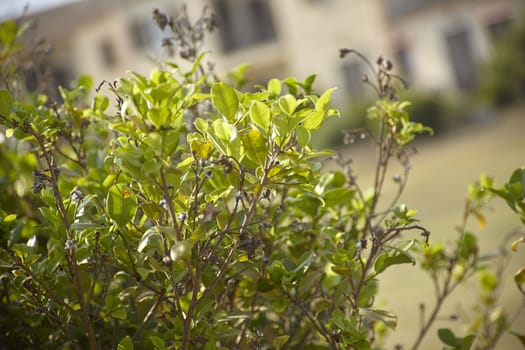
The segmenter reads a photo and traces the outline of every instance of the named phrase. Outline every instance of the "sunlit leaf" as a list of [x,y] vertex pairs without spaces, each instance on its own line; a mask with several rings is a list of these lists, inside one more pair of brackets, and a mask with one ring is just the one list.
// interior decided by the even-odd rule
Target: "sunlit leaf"
[[318,100],[316,104],[315,109],[318,111],[327,112],[330,110],[331,98],[332,93],[337,89],[335,88],[330,88],[325,91]]
[[211,89],[211,93],[212,101],[214,105],[220,113],[230,121],[234,121],[239,107],[239,100],[235,89],[223,82],[220,82],[213,85]]
[[512,251],[517,251],[518,247],[518,246],[520,243],[525,241],[525,236],[523,236],[521,237],[512,243],[511,247]]
[[297,107],[297,100],[292,95],[288,94],[279,98],[279,105],[281,109],[284,113],[288,115],[292,115]]
[[206,133],[209,128],[209,121],[201,118],[196,118],[194,124],[196,129],[202,133]]
[[311,134],[309,130],[308,130],[304,127],[300,125],[298,125],[295,129],[296,137],[297,141],[300,146],[304,148],[305,147],[310,143],[311,138]]
[[255,101],[250,108],[249,114],[252,121],[266,131],[268,129],[270,122],[270,111],[269,107],[265,104],[259,101]]
[[312,91],[313,84],[315,80],[317,75],[316,74],[312,74],[305,78],[305,79],[303,83],[303,89],[304,89],[306,94],[310,94]]
[[297,80],[293,77],[289,77],[284,80],[284,84],[285,84],[287,88],[289,93],[293,95],[297,95],[298,91],[298,84]]
[[10,222],[14,221],[17,217],[17,215],[15,214],[10,214],[5,217],[4,217],[3,221],[7,223]]
[[117,346],[117,350],[134,350],[134,347],[133,342],[130,337],[131,336],[126,336],[119,342]]
[[474,211],[473,214],[476,218],[478,223],[479,228],[482,229],[486,226],[486,219],[484,215],[478,211]]
[[273,346],[274,346],[276,350],[280,350],[283,346],[289,339],[289,336],[287,335],[279,335],[281,336],[277,336],[273,341]]
[[207,159],[210,155],[213,148],[211,141],[207,141],[193,140],[190,145],[192,152],[194,152],[197,157],[203,159]]
[[169,115],[169,111],[166,107],[163,107],[159,108],[152,108],[148,110],[147,115],[148,118],[155,127],[160,128],[165,125],[168,119]]
[[108,108],[109,104],[109,100],[106,96],[102,95],[97,95],[93,100],[93,105],[92,109],[96,112],[103,112]]
[[181,260],[186,260],[190,258],[191,256],[191,251],[193,246],[193,242],[190,240],[181,240],[183,241],[178,241],[173,244],[170,249],[170,255],[171,259],[175,262]]
[[150,336],[149,335],[148,340],[153,344],[154,350],[164,350],[166,349],[165,342],[163,339],[157,336]]
[[278,96],[281,94],[281,90],[282,88],[280,80],[273,78],[275,79],[271,79],[268,83],[268,91],[274,96]]
[[215,136],[216,136],[220,139],[227,142],[231,142],[233,140],[237,137],[237,130],[235,126],[229,123],[219,119],[217,119],[213,122],[212,127],[213,131]]
[[109,190],[106,200],[106,203],[108,214],[120,227],[126,226],[131,220],[135,214],[138,206],[136,197],[124,184],[120,183],[112,186]]
[[137,251],[140,253],[146,250],[146,248],[152,248],[158,252],[161,252],[163,248],[162,245],[162,237],[156,227],[152,227],[145,232],[142,237],[137,246]]
[[313,111],[307,115],[303,121],[303,125],[306,129],[310,130],[314,130],[318,129],[321,125],[324,119],[325,113],[324,111]]
[[267,153],[267,148],[264,139],[261,134],[258,130],[252,129],[247,133],[240,136],[244,149],[248,158],[253,161],[262,166],[264,163]]

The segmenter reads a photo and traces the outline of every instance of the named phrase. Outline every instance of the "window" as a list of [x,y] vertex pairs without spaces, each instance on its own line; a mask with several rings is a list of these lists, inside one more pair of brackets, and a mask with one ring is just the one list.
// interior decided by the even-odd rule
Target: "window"
[[275,39],[276,35],[270,4],[267,0],[214,0],[215,11],[220,19],[220,24],[219,28],[221,35],[223,50],[229,51],[245,47]]
[[151,47],[154,40],[154,35],[152,26],[151,21],[131,20],[129,27],[129,33],[131,37],[131,41],[134,48],[139,49],[143,49]]
[[504,36],[509,30],[513,21],[509,18],[507,18],[496,22],[494,22],[488,25],[488,30],[493,40],[498,40]]
[[454,73],[457,86],[462,90],[473,90],[476,86],[477,81],[476,66],[469,33],[467,30],[462,30],[445,36],[446,42],[451,65]]
[[355,98],[359,97],[363,95],[365,91],[365,84],[363,81],[363,76],[365,72],[365,66],[360,62],[354,61],[356,62],[345,63],[342,67],[344,81],[347,93],[349,94],[351,98]]
[[396,61],[398,65],[398,69],[402,74],[403,78],[408,79],[410,79],[412,74],[412,69],[411,64],[410,55],[407,48],[403,47],[399,47],[395,54]]
[[106,68],[110,68],[115,66],[117,63],[117,58],[115,48],[112,41],[108,38],[105,38],[100,41],[99,48],[102,63],[103,63]]

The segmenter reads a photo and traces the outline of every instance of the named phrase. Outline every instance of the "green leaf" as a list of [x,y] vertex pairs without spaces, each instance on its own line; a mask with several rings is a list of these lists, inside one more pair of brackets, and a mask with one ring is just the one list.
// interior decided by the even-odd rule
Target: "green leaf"
[[271,79],[268,83],[268,91],[274,96],[278,96],[281,94],[282,86],[280,80],[273,78],[275,79]]
[[478,252],[479,248],[478,246],[477,237],[473,234],[469,232],[466,232],[463,236],[461,240],[458,242],[459,254],[463,259],[467,260],[472,256],[476,256]]
[[96,112],[103,112],[108,108],[109,104],[109,100],[106,96],[100,95],[96,95],[93,101],[93,110]]
[[517,251],[518,247],[519,244],[523,242],[525,242],[525,236],[523,236],[521,237],[512,243],[511,248],[513,252]]
[[0,115],[4,117],[8,117],[10,114],[12,110],[13,104],[13,100],[12,96],[9,91],[5,90],[0,90]]
[[213,85],[211,89],[211,95],[212,101],[217,110],[228,120],[233,122],[236,118],[236,115],[239,108],[239,100],[235,89],[223,82],[220,82]]
[[323,195],[324,201],[325,199],[326,206],[331,208],[337,205],[346,204],[350,203],[354,196],[354,190],[347,188],[334,188],[326,191]]
[[297,107],[297,100],[291,95],[288,94],[279,98],[279,105],[282,111],[289,116],[292,115]]
[[261,134],[258,130],[251,129],[248,134],[244,134],[240,136],[244,149],[248,158],[256,163],[261,166],[264,166],[265,159],[267,154],[267,148],[263,138]]
[[127,318],[127,308],[123,306],[120,306],[111,311],[110,314],[113,318],[121,320],[126,320]]
[[207,132],[209,128],[209,124],[208,120],[200,118],[196,118],[194,124],[196,129],[202,133],[204,133],[203,134]]
[[310,130],[314,130],[318,129],[321,125],[323,121],[325,116],[325,112],[321,111],[313,111],[307,115],[303,121],[303,125],[306,129]]
[[459,350],[469,350],[471,347],[475,339],[475,335],[472,334],[467,336],[462,339],[459,345]]
[[[511,176],[508,182],[508,183],[512,184],[513,183],[519,183],[523,185],[525,185],[525,167],[522,167],[515,170],[514,171]],[[521,186],[523,187],[522,190],[523,190],[522,195],[525,195],[525,186]]]
[[106,200],[106,203],[108,214],[115,222],[120,227],[124,227],[129,223],[135,214],[138,206],[136,197],[124,184],[120,183],[112,186],[109,190]]
[[193,140],[190,145],[191,150],[193,151],[198,158],[203,159],[207,159],[210,155],[213,148],[212,143],[209,141]]
[[145,232],[140,241],[137,247],[137,251],[140,253],[144,251],[148,247],[155,250],[158,253],[163,251],[162,241],[162,237],[159,232],[157,227],[152,227]]
[[521,291],[525,293],[525,292],[522,285],[525,283],[525,267],[522,267],[521,269],[517,271],[514,275],[514,279],[516,284]]
[[224,141],[229,142],[233,141],[237,136],[237,130],[235,126],[224,121],[220,119],[216,119],[213,123],[212,125],[212,129],[214,133],[215,136]]
[[201,300],[196,309],[194,319],[197,320],[201,318],[206,316],[207,313],[211,310],[214,305],[214,300],[210,298],[206,298],[208,299]]
[[377,275],[385,270],[390,266],[394,265],[410,263],[415,264],[414,258],[404,251],[396,251],[395,255],[391,256],[387,254],[384,254],[378,257],[374,265],[374,269]]
[[284,84],[285,84],[287,88],[289,93],[293,95],[297,95],[298,91],[298,84],[297,80],[293,77],[289,77],[284,80]]
[[156,350],[164,350],[166,349],[165,342],[163,339],[157,336],[149,336],[148,339],[153,345],[153,348]]
[[88,75],[82,75],[77,81],[77,85],[86,89],[90,89],[92,87],[93,83],[93,78]]
[[311,74],[313,75],[310,75],[304,80],[303,85],[303,89],[305,90],[305,94],[311,94],[312,92],[312,86],[316,78],[316,74]]
[[281,336],[277,336],[273,341],[273,346],[274,346],[276,350],[280,350],[283,346],[289,339],[289,336],[287,335],[279,335]]
[[311,139],[311,134],[309,130],[308,130],[304,127],[300,125],[298,125],[295,129],[296,134],[296,138],[299,145],[304,148],[308,145]]
[[134,350],[134,347],[133,342],[130,337],[131,336],[127,336],[121,340],[117,346],[117,350]]
[[299,286],[297,289],[297,296],[302,299],[309,296],[314,292],[321,281],[322,281],[323,275],[320,271],[314,271],[308,273],[303,277],[299,279]]
[[11,269],[13,268],[13,264],[12,262],[8,262],[3,260],[0,260],[0,268],[4,268]]
[[181,240],[183,241],[178,241],[173,244],[170,249],[170,255],[171,259],[175,262],[181,260],[187,260],[191,258],[191,254],[193,245],[193,241],[191,240]]
[[330,110],[331,100],[331,95],[336,88],[331,88],[327,90],[326,90],[316,103],[315,108],[318,111],[327,112]]
[[480,279],[480,284],[481,288],[492,293],[498,285],[498,280],[496,274],[489,270],[483,270],[485,271],[481,271],[479,279]]
[[148,118],[151,122],[156,128],[160,128],[164,126],[168,120],[169,116],[169,110],[165,107],[161,107],[163,108],[152,108],[148,110],[147,115]]
[[15,214],[10,214],[5,217],[4,217],[3,221],[6,223],[14,221],[17,217],[17,215]]
[[267,130],[270,124],[270,110],[268,106],[263,103],[258,101],[254,101],[254,102],[250,108],[249,115],[252,122],[259,126],[264,130]]
[[332,312],[330,319],[330,322],[337,327],[337,329],[344,331],[346,330],[346,325],[344,312],[339,309],[337,309]]
[[452,331],[450,329],[446,328],[440,328],[438,331],[438,336],[439,338],[443,343],[452,347],[456,347],[457,345],[457,341],[456,337]]

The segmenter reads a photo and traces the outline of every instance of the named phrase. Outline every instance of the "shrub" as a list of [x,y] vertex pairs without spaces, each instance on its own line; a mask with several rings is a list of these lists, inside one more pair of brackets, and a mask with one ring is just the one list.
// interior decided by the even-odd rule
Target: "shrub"
[[[415,253],[440,290],[435,307],[414,342],[417,349],[449,293],[480,269],[476,236],[463,229],[449,253],[441,245],[429,245],[429,232],[417,222],[416,211],[398,203],[409,173],[409,157],[402,149],[419,133],[430,130],[408,118],[407,102],[391,100],[391,64],[386,59],[376,62],[378,101],[368,110],[379,126],[371,138],[378,148],[373,188],[366,192],[355,179],[347,161],[331,151],[316,152],[311,146],[311,134],[329,118],[339,114],[329,106],[333,88],[316,95],[308,84],[273,79],[256,92],[243,92],[214,77],[201,65],[204,55],[191,50],[200,42],[180,39],[180,54],[193,64],[187,71],[172,63],[169,70],[154,69],[147,77],[137,73],[106,85],[116,105],[110,108],[110,98],[100,94],[87,103],[91,80],[82,76],[71,89],[59,88],[63,102],[58,104],[41,95],[30,103],[14,99],[8,89],[0,91],[0,119],[5,137],[11,142],[0,145],[11,158],[2,158],[6,187],[13,204],[2,201],[0,267],[2,275],[2,344],[32,348],[205,349],[251,348],[362,349],[379,348],[377,337],[382,327],[396,328],[397,316],[374,305],[379,276],[395,265],[416,263]],[[389,164],[395,156],[404,164],[405,174],[393,178],[400,188],[395,198],[381,198]],[[464,216],[479,217],[486,193],[474,186]],[[440,330],[439,336],[449,346],[466,349],[473,343],[474,335],[459,338],[451,330]],[[213,18],[205,15],[193,26],[184,18],[189,37],[213,27]],[[155,18],[161,27],[176,32],[180,29],[174,21],[156,10]],[[322,161],[335,157],[342,170],[323,171]],[[24,161],[21,166],[10,171],[7,161]],[[29,153],[14,152],[9,146],[24,147]],[[19,183],[11,171],[19,172],[23,181]],[[490,180],[484,179],[480,186],[488,187]],[[33,178],[28,185],[28,170]]]

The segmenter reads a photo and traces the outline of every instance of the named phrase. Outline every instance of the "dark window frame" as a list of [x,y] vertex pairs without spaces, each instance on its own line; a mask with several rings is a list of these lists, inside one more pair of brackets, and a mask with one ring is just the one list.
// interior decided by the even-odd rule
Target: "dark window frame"
[[268,0],[214,0],[213,2],[216,14],[218,15],[220,22],[219,30],[222,42],[222,47],[225,52],[229,52],[275,40],[277,36],[271,5]]

